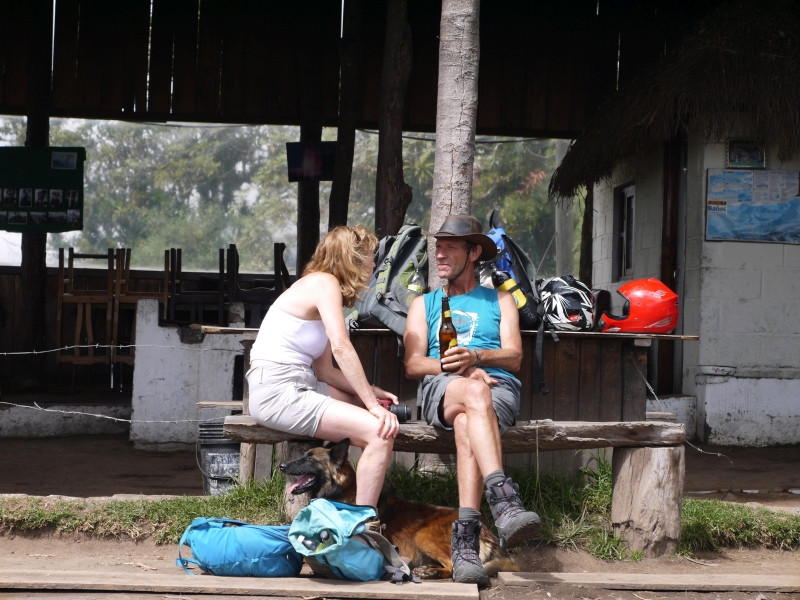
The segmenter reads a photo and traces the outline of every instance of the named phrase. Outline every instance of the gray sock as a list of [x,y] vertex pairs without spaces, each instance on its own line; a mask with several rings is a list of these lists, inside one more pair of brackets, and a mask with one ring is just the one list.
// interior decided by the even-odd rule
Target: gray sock
[[462,521],[466,521],[475,520],[479,519],[481,513],[477,510],[467,507],[459,507],[458,512],[458,520]]
[[505,482],[506,478],[503,470],[499,469],[487,475],[484,479],[484,483],[487,489],[491,489],[491,485],[501,485]]

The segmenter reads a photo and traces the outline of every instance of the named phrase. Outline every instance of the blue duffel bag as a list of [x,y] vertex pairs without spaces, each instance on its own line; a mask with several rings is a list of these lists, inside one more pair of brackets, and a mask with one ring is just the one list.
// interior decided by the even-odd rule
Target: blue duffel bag
[[[302,568],[303,558],[294,548],[288,538],[289,525],[277,526],[255,525],[227,518],[214,518],[199,517],[194,519],[184,532],[179,543],[177,565],[183,567],[188,574],[187,564],[195,564],[202,570],[211,574],[221,576],[289,577],[297,576]],[[180,549],[185,545],[192,550],[192,558],[183,558]]]

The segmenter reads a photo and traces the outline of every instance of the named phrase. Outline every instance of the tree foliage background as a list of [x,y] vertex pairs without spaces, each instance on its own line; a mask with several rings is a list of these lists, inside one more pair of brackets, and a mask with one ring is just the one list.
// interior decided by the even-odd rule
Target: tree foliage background
[[[165,248],[183,247],[184,269],[216,270],[217,250],[235,242],[239,248],[243,271],[272,272],[272,242],[283,242],[287,244],[286,261],[293,272],[297,205],[296,185],[287,181],[285,143],[299,139],[299,129],[288,126],[175,126],[107,121],[51,120],[51,146],[85,146],[87,154],[84,178],[84,231],[48,235],[48,249],[72,246],[83,252],[103,252],[110,247],[131,247],[134,268],[162,268]],[[472,212],[487,228],[491,209],[499,209],[507,232],[528,251],[541,276],[554,275],[554,206],[547,201],[547,187],[555,166],[554,140],[477,139],[474,169]],[[408,135],[404,140],[405,181],[412,187],[414,200],[408,210],[406,220],[429,225],[435,146],[432,135]],[[378,134],[361,130],[357,133],[348,221],[373,227]],[[24,145],[25,119],[0,118],[0,144]],[[327,204],[321,207],[321,235],[327,222]],[[328,198],[330,182],[321,182],[321,198]],[[325,139],[335,140],[334,130],[325,130]]]

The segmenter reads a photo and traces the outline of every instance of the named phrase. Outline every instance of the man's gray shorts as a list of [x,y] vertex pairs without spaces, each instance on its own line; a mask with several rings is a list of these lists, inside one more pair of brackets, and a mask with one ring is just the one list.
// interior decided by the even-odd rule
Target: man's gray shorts
[[[498,420],[499,429],[501,434],[514,425],[520,408],[520,397],[521,385],[518,379],[491,372],[490,376],[499,381],[496,385],[490,388],[494,407]],[[452,430],[452,424],[446,424],[442,422],[440,414],[440,406],[444,398],[447,384],[462,376],[443,374],[425,376],[419,388],[419,399],[421,404],[423,417],[429,425]]]

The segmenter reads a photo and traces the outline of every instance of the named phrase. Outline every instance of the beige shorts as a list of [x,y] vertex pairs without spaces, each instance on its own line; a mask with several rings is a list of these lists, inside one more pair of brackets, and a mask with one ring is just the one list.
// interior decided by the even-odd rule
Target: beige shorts
[[290,433],[300,434],[313,437],[324,413],[333,400],[328,394],[328,384],[317,380],[314,370],[304,365],[278,363],[266,361],[259,361],[257,366],[252,367],[246,374],[249,391],[249,411],[258,423],[270,428]]

